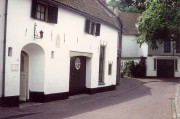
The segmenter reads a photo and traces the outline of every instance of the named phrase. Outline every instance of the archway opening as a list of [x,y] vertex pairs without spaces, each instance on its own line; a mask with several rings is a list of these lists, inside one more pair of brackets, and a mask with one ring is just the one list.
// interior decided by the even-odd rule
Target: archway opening
[[23,47],[21,51],[21,63],[20,68],[21,66],[20,79],[20,101],[29,101],[27,100],[34,101],[39,100],[37,96],[34,96],[34,94],[44,93],[44,76],[45,58],[45,54],[43,48],[39,45],[34,43],[30,43]]

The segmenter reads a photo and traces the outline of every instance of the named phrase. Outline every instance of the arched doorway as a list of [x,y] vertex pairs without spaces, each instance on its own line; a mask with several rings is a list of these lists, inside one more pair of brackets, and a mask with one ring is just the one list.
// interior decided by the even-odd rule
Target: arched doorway
[[20,90],[19,94],[20,96],[19,100],[22,101],[28,101],[26,100],[34,101],[39,100],[39,98],[38,96],[34,96],[34,94],[44,93],[44,84],[45,60],[45,55],[44,50],[40,45],[33,43],[31,43],[24,46],[21,51],[21,61],[20,66],[21,70],[20,75]]
[[29,92],[28,89],[29,91],[29,87],[28,83],[29,85],[28,80],[28,62],[29,58],[28,60],[28,54],[23,51],[21,53],[21,60],[20,75],[20,96],[19,97],[20,101],[25,101],[29,99]]

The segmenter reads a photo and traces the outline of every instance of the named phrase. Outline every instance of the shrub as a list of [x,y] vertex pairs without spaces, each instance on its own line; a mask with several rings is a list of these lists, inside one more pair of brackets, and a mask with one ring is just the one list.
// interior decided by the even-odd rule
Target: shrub
[[129,61],[125,63],[125,69],[123,71],[123,75],[130,77],[145,77],[146,75],[146,64],[144,56],[143,58],[142,56],[139,63],[135,63],[134,61]]

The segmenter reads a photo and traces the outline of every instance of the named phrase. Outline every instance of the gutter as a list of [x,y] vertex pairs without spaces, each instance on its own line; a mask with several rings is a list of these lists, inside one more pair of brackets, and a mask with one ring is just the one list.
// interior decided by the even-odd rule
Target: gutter
[[[122,48],[121,50],[122,44],[122,30],[121,31],[118,31],[118,40],[117,53],[117,70],[116,81],[116,85],[121,85],[121,54]],[[121,29],[122,29],[122,25],[121,27],[120,25]]]
[[3,52],[3,70],[2,74],[3,72],[2,77],[2,98],[6,97],[5,96],[5,71],[6,57],[6,40],[7,26],[7,18],[8,4],[8,0],[6,0],[5,7],[5,17],[4,21],[5,19],[4,24],[4,37]]

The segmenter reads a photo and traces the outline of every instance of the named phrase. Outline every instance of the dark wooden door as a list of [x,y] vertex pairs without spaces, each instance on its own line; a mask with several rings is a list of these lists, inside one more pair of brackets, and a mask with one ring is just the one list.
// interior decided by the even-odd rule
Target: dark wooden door
[[166,78],[170,77],[174,77],[174,60],[157,60],[157,76],[159,77]]
[[85,57],[79,56],[81,57],[71,57],[70,62],[70,83],[69,87],[70,95],[74,95],[78,94],[85,93],[86,85],[85,87],[86,81],[86,57]]

